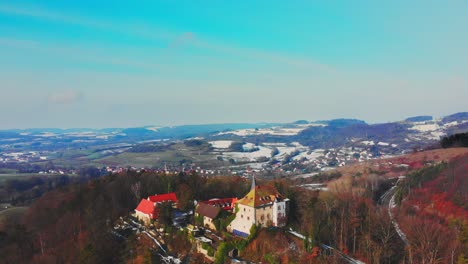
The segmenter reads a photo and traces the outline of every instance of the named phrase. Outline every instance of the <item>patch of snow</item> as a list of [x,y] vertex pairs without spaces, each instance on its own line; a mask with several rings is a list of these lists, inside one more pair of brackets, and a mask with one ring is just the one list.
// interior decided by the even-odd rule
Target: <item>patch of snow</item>
[[304,158],[310,161],[316,160],[318,158],[323,155],[323,152],[321,152],[316,150],[311,152],[308,151],[304,151],[300,153],[294,157],[293,156],[293,160],[300,160]]
[[362,141],[361,143],[365,145],[371,145],[371,146],[375,145],[374,141]]
[[292,128],[276,127],[272,127],[272,128],[250,129],[243,129],[225,132],[220,133],[217,135],[233,134],[235,135],[244,137],[245,136],[262,135],[266,135],[266,134],[270,135],[283,136],[291,136],[296,135],[308,127],[296,127]]
[[391,144],[384,142],[378,142],[378,145],[383,146],[388,146]]
[[279,143],[261,143],[265,146],[278,147],[284,146],[288,145],[286,143],[282,143],[278,142]]
[[38,135],[36,135],[34,136],[41,137],[54,137],[58,135],[54,133],[44,132]]
[[443,125],[445,127],[443,128],[448,128],[454,126],[461,125],[468,122],[468,120],[464,120],[460,121],[455,121],[448,123],[447,123]]
[[266,147],[260,146],[258,146],[259,150],[252,152],[225,152],[224,155],[225,156],[232,158],[236,160],[247,161],[255,161],[259,158],[264,157],[270,158],[271,156],[272,149]]
[[[307,148],[303,147],[291,147],[287,146],[285,147],[277,147],[279,153],[275,156],[276,159],[281,161],[282,160],[288,155],[289,155],[296,151],[304,151],[308,150]],[[294,160],[294,157],[293,158]]]
[[90,131],[85,131],[83,132],[75,132],[65,133],[65,135],[72,137],[95,137],[98,135],[94,132]]
[[162,127],[148,127],[145,129],[156,132]]
[[210,141],[209,144],[211,144],[213,148],[220,149],[228,149],[231,145],[234,142],[230,140],[219,140],[217,141]]
[[258,147],[255,144],[251,143],[245,143],[242,147],[244,151],[249,151],[254,150]]
[[446,133],[439,131],[434,131],[429,134],[432,136],[432,139],[438,140],[442,137],[446,136]]
[[444,128],[445,126],[446,128],[458,125],[458,121],[455,121],[451,122],[444,124]]
[[304,146],[298,142],[293,142],[290,144],[296,147],[302,148],[306,147]]
[[191,138],[187,139],[189,140],[202,140],[205,138],[201,137],[193,137]]
[[415,125],[409,129],[414,130],[416,130],[422,132],[428,132],[435,131],[441,128],[440,127],[440,126],[434,123],[432,124],[427,124]]
[[8,139],[0,139],[1,142],[8,142],[20,140],[20,138],[12,138]]

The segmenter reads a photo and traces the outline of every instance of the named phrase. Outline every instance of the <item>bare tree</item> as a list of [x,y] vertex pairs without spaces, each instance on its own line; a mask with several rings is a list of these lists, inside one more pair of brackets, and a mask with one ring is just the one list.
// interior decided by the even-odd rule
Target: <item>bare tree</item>
[[138,202],[139,200],[140,202],[141,196],[141,182],[139,181],[131,185],[131,190]]

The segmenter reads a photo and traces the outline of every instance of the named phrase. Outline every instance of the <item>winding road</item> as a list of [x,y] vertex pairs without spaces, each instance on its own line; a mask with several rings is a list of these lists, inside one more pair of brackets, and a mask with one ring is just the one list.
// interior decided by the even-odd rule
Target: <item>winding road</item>
[[387,207],[388,214],[391,220],[396,232],[397,232],[399,236],[405,244],[406,245],[410,244],[409,243],[406,236],[400,228],[396,220],[393,215],[392,210],[396,205],[395,200],[395,196],[398,182],[402,179],[399,179],[393,187],[391,188],[381,196],[378,202],[382,205]]

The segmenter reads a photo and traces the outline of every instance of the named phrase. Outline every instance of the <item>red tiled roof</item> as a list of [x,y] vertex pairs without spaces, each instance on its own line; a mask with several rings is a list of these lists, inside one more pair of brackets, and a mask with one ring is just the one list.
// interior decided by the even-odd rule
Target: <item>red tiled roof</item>
[[177,202],[177,198],[175,193],[169,193],[165,194],[162,194],[150,196],[149,195],[148,200],[154,203],[167,202],[171,201],[172,202]]
[[155,209],[153,202],[150,201],[143,198],[135,210],[143,213],[148,215],[152,218],[156,217],[154,213]]

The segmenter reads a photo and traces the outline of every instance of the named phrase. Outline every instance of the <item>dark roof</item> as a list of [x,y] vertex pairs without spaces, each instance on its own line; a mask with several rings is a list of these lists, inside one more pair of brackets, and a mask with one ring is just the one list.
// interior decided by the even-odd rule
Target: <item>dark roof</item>
[[196,210],[196,214],[197,213],[200,215],[205,216],[212,219],[216,218],[219,213],[221,210],[221,208],[217,207],[201,202],[200,202]]
[[213,206],[222,208],[224,210],[228,211],[233,210],[237,201],[237,198],[214,198],[207,201],[203,201],[202,203],[208,204]]

